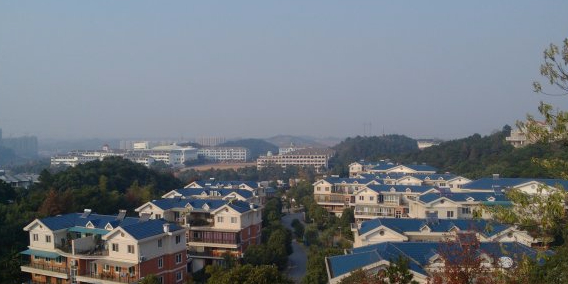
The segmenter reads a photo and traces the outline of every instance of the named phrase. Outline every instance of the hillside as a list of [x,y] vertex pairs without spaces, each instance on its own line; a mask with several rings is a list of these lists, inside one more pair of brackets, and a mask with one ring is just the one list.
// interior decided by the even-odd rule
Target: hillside
[[313,139],[308,137],[304,137],[288,135],[279,135],[264,139],[266,141],[275,145],[279,147],[287,147],[293,144],[298,147],[309,147],[322,148],[326,148],[326,146],[322,144],[317,142]]
[[229,141],[217,146],[222,147],[243,147],[249,149],[251,153],[251,160],[255,160],[261,155],[265,155],[269,150],[273,153],[278,153],[278,146],[261,139],[243,139],[241,140]]
[[337,152],[335,156],[330,162],[333,166],[333,172],[336,174],[345,175],[347,172],[347,166],[352,162],[361,160],[372,161],[376,161],[388,158],[405,153],[414,153],[419,151],[416,140],[402,135],[388,135],[384,136],[379,136],[363,137],[359,136],[352,138],[348,138],[332,148]]
[[553,177],[552,173],[547,172],[533,163],[532,158],[544,158],[555,157],[568,158],[568,152],[558,144],[536,144],[516,149],[504,140],[509,131],[505,130],[486,136],[475,134],[465,138],[444,142],[439,145],[430,147],[418,152],[404,154],[393,157],[394,160],[404,163],[426,163],[440,169],[441,172],[451,172],[471,178],[477,178],[499,173],[502,177],[540,177],[544,178]]

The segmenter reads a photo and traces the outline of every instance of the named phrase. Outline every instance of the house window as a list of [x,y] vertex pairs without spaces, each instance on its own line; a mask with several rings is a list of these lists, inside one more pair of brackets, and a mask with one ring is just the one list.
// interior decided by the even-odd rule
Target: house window
[[162,247],[162,239],[158,239],[157,243],[158,247]]
[[134,254],[134,245],[129,245],[127,247],[129,255],[130,254]]
[[183,277],[182,276],[182,272],[180,271],[179,270],[176,274],[176,280],[177,282],[181,281]]
[[117,252],[119,252],[119,245],[117,243],[113,243],[112,246],[112,251]]
[[51,236],[47,235],[45,237],[45,242],[47,243],[51,243]]
[[33,241],[38,241],[39,239],[38,234],[33,234]]
[[104,271],[109,271],[110,269],[110,265],[106,264],[105,264],[103,268]]
[[231,217],[231,223],[237,223],[237,217]]
[[364,196],[359,196],[359,200],[362,201],[364,200]]
[[158,279],[160,284],[161,284],[165,283],[163,281],[163,276],[160,276]]
[[463,207],[461,208],[462,214],[471,214],[471,210],[470,207]]
[[374,196],[370,196],[369,199],[370,201],[374,201]]
[[155,219],[161,219],[162,218],[161,214],[155,214]]
[[181,236],[179,235],[178,234],[175,238],[175,243],[178,244],[181,242]]
[[117,266],[115,266],[115,273],[119,273],[121,271],[121,267]]
[[176,264],[178,264],[182,262],[182,254],[180,253],[181,254],[176,254],[175,258]]
[[454,216],[454,211],[447,211],[447,218],[453,218]]
[[219,217],[221,216],[217,217],[217,222],[222,223],[223,221],[223,217]]
[[159,258],[158,261],[158,267],[159,269],[163,268],[163,258]]
[[135,266],[130,267],[128,268],[128,272],[130,276],[134,276],[135,274]]

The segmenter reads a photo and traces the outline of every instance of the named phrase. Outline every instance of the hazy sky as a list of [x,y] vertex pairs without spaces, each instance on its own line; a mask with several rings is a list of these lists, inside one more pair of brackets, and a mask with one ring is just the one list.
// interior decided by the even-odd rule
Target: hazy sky
[[179,137],[218,136],[265,137],[280,134],[346,137],[363,133],[363,123],[370,122],[374,133],[396,133],[418,138],[459,138],[475,133],[487,134],[536,111],[539,100],[550,101],[563,109],[568,109],[568,98],[543,97],[532,93],[531,82],[538,78],[543,49],[551,42],[558,44],[568,35],[568,1],[355,1],[186,1],[46,1],[0,0],[0,128],[8,135],[34,134],[42,138]]

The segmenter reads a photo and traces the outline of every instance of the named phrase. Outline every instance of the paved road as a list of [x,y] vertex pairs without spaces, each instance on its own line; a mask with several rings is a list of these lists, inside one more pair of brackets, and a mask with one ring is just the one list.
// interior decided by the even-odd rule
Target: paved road
[[[306,272],[307,259],[307,255],[305,249],[302,244],[293,241],[292,243],[293,253],[289,257],[289,266],[287,274],[291,278],[298,284],[304,276]],[[291,214],[287,214],[282,218],[282,222],[285,227],[293,231],[295,230],[291,227],[291,223],[294,219],[298,219],[301,221],[303,217],[303,213],[295,213]]]

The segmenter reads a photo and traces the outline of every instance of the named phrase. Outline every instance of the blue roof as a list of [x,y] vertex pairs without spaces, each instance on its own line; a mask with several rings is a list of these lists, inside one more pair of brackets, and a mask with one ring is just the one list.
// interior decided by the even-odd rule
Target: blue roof
[[512,226],[486,220],[446,219],[440,219],[435,222],[429,222],[425,219],[410,219],[388,218],[378,218],[362,222],[358,233],[361,235],[366,233],[381,226],[384,226],[393,230],[399,233],[410,232],[418,232],[426,224],[432,232],[447,232],[455,226],[461,231],[475,231],[489,237],[497,234],[511,227]]
[[[417,273],[424,275],[428,275],[425,268],[429,263],[429,259],[436,254],[439,248],[446,243],[438,242],[398,242],[394,243],[388,242],[353,249],[346,255],[327,257],[330,273],[333,279],[334,278],[364,267],[380,260],[394,260],[401,256],[409,260],[409,269]],[[485,242],[479,244],[479,252],[488,254],[496,258],[503,256],[508,256],[516,260],[518,260],[525,255],[534,259],[537,257],[537,251],[520,243],[506,242],[503,243]]]
[[327,177],[322,180],[324,180],[329,183],[334,184],[346,183],[347,184],[356,184],[354,183],[361,184],[366,184],[372,181],[364,178],[347,178],[331,177]]
[[195,181],[199,186],[204,187],[221,187],[234,186],[238,186],[242,184],[244,184],[252,188],[258,188],[258,186],[257,182],[253,181],[227,181],[207,180],[201,180],[199,181]]
[[44,218],[39,220],[52,231],[54,231],[75,227],[86,227],[87,223],[91,222],[95,228],[100,229],[104,229],[108,223],[114,224],[113,227],[116,227],[116,225],[126,225],[138,222],[138,218],[127,217],[120,221],[116,220],[117,216],[115,215],[101,215],[93,213],[90,214],[86,217],[81,217],[84,213],[70,213],[68,214]]
[[483,178],[468,183],[461,186],[466,189],[480,189],[491,190],[496,187],[505,188],[510,188],[515,187],[528,182],[535,181],[554,187],[558,186],[559,184],[566,190],[568,190],[568,181],[559,179],[546,179],[524,178]]
[[414,170],[423,172],[428,171],[436,172],[439,170],[438,169],[428,165],[418,164],[407,164],[399,165],[391,163],[387,163],[389,164],[378,164],[370,167],[370,169],[378,171],[385,171],[390,170],[396,167],[404,166]]
[[30,255],[47,258],[56,258],[60,256],[58,253],[53,252],[45,251],[34,249],[28,249],[19,253],[21,254]]
[[186,188],[176,189],[175,191],[185,197],[201,196],[204,191],[208,196],[211,196],[211,192],[215,192],[223,197],[228,195],[232,193],[236,193],[247,199],[252,197],[252,192],[248,190],[242,189],[227,189],[221,188],[219,189],[207,187],[205,188]]
[[488,201],[488,198],[493,197],[495,202],[505,202],[509,201],[504,194],[496,194],[492,192],[463,192],[455,193],[447,193],[442,195],[439,193],[429,193],[419,196],[418,198],[421,202],[425,203],[429,203],[433,201],[437,200],[443,197],[456,202],[465,202],[469,197],[473,198],[475,202],[481,202]]
[[395,192],[406,192],[407,189],[410,189],[411,192],[420,193],[422,193],[429,190],[434,188],[435,190],[435,187],[431,186],[420,186],[400,185],[367,185],[368,188],[378,193],[385,192],[391,192],[391,189],[395,188]]
[[[188,204],[195,208],[202,208],[206,203],[210,210],[214,210],[219,208],[227,204],[232,208],[236,210],[241,213],[251,210],[250,205],[252,204],[247,202],[236,200],[210,199],[194,199],[172,198],[164,198],[166,199],[155,200],[150,203],[154,204],[163,210],[167,210],[175,208],[186,208]],[[253,204],[253,208],[257,208],[259,207]]]
[[[166,221],[159,219],[157,220],[149,220],[144,222],[140,222],[120,227],[125,231],[133,237],[138,240],[144,239],[152,236],[159,235],[164,233],[163,225],[167,223]],[[180,230],[184,230],[185,229],[175,224],[169,224],[170,231],[173,232]]]

